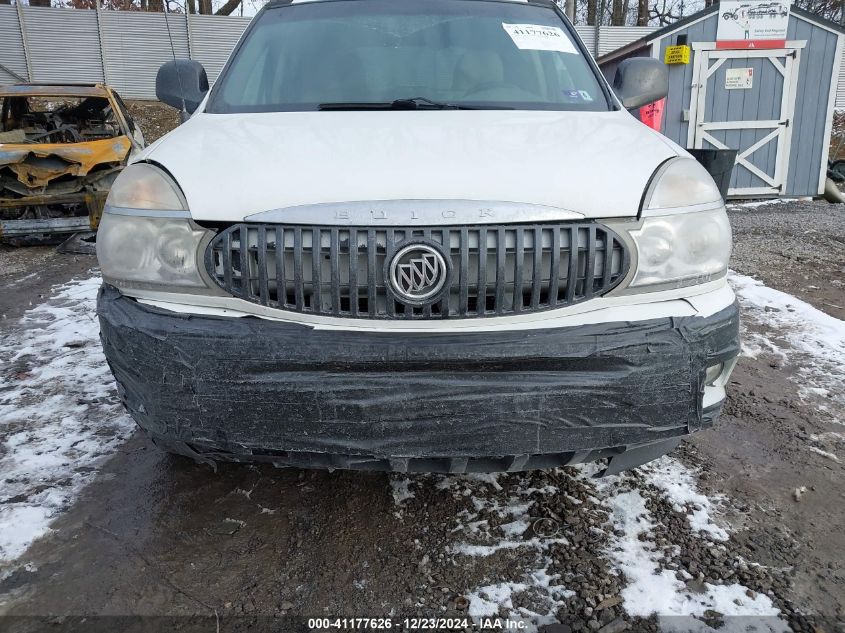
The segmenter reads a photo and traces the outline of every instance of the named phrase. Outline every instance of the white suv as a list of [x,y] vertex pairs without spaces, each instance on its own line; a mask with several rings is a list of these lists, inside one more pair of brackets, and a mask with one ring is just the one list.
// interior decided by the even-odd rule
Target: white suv
[[637,465],[673,449],[684,436],[714,423],[739,349],[737,308],[726,278],[732,236],[720,193],[708,173],[683,150],[626,112],[666,95],[666,70],[654,59],[630,59],[621,64],[612,91],[565,17],[547,0],[273,0],[255,17],[211,91],[201,65],[180,59],[161,67],[156,85],[160,99],[183,110],[187,122],[140,154],[112,186],[96,243],[104,281],[99,303],[103,345],[126,405],[141,428],[161,447],[202,461],[247,460],[306,467],[455,472],[522,470],[608,458],[607,473]]

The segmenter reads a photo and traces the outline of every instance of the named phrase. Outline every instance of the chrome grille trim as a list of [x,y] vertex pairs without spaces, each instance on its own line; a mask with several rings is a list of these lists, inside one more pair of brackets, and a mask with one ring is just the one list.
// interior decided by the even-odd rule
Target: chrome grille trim
[[310,225],[316,217],[326,226],[360,227],[420,227],[446,225],[493,225],[554,223],[565,221],[584,221],[584,215],[568,209],[536,204],[497,201],[441,199],[393,199],[385,200],[351,201],[297,205],[255,213],[244,217],[245,222],[272,224],[276,223]]
[[[506,316],[561,308],[603,295],[618,285],[627,275],[631,260],[625,242],[612,229],[595,222],[560,222],[554,224],[404,227],[341,227],[334,225],[235,224],[217,233],[205,251],[205,268],[212,281],[227,293],[250,302],[285,311],[334,317],[414,320]],[[385,264],[405,240],[422,238],[440,246],[450,261],[452,270],[446,292],[432,304],[411,307],[395,299],[386,286]],[[568,273],[576,269],[574,279]]]

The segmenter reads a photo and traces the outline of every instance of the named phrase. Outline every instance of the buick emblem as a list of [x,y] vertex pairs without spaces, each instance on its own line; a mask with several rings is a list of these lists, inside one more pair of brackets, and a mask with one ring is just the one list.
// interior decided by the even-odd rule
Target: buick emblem
[[404,302],[414,304],[422,304],[435,299],[445,285],[448,274],[448,270],[445,259],[439,250],[433,246],[422,243],[413,243],[400,248],[390,260],[389,269],[389,283],[393,292],[397,298]]

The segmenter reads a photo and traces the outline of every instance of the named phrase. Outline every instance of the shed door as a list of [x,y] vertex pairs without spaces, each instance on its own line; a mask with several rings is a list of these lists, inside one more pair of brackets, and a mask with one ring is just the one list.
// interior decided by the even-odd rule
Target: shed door
[[690,132],[694,148],[734,149],[738,152],[728,194],[732,196],[778,195],[785,190],[800,48],[763,50],[696,50],[691,109],[693,128]]

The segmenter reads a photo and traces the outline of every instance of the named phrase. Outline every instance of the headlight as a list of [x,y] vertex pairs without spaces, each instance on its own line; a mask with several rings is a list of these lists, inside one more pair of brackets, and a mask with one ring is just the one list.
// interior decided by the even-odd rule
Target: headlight
[[721,193],[707,170],[696,161],[688,158],[678,158],[666,163],[657,173],[646,195],[643,206],[644,214],[649,210],[672,209],[707,204],[717,203],[722,200]]
[[718,278],[726,273],[732,246],[731,228],[724,207],[713,210],[683,213],[644,218],[642,228],[630,232],[636,244],[638,256],[637,271],[630,286],[663,285],[679,287],[702,283]]
[[109,194],[97,235],[97,255],[104,278],[119,285],[136,284],[176,287],[207,287],[198,271],[197,255],[200,244],[207,232],[192,223],[184,197],[178,187],[165,172],[151,165],[141,163],[127,167],[116,180]]
[[107,198],[106,204],[112,207],[117,207],[133,209],[172,210],[187,211],[187,204],[179,188],[165,172],[151,164],[143,163],[137,163],[128,166],[122,171],[113,184]]

